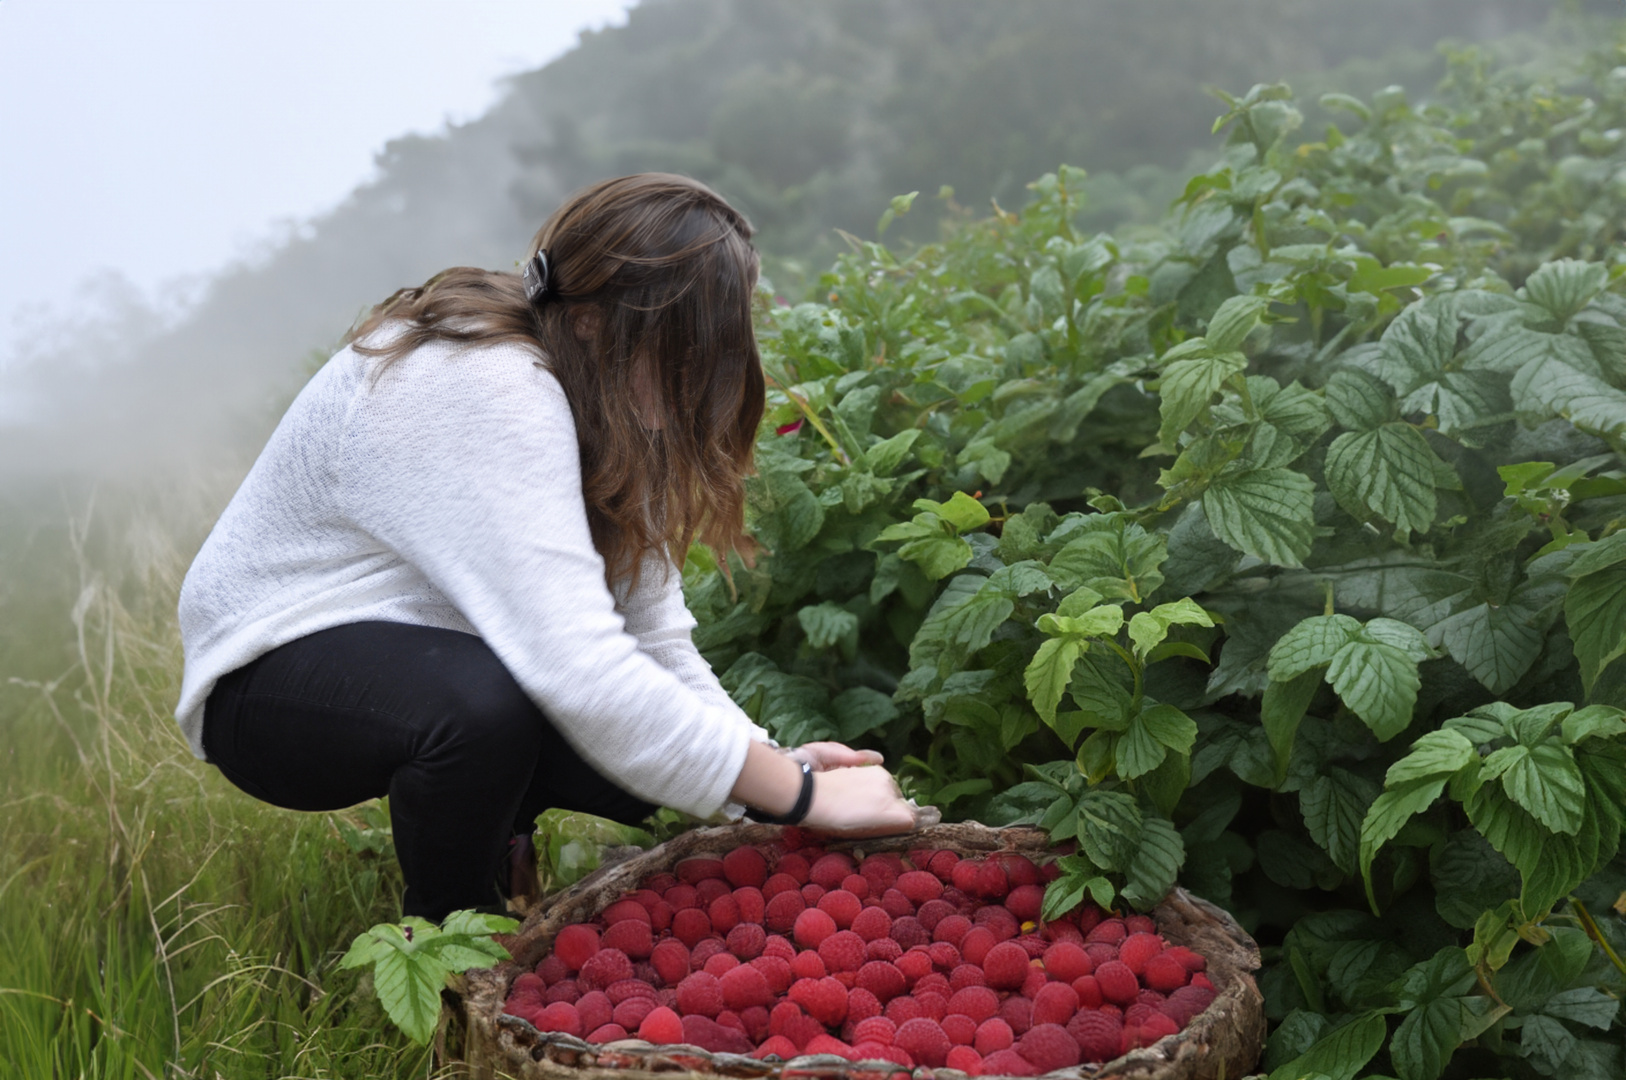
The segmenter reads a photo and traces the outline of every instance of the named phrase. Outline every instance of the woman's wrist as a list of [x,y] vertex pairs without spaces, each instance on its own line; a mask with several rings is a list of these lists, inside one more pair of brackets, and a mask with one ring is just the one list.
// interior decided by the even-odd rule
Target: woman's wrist
[[753,741],[748,744],[746,758],[731,793],[733,801],[776,817],[785,815],[794,809],[804,786],[802,763],[760,742]]

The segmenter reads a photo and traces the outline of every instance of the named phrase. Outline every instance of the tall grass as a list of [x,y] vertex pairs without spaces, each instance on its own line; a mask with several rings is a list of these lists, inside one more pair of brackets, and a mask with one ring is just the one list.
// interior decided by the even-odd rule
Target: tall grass
[[[52,545],[78,575],[78,598],[65,594],[55,618],[40,624],[41,656],[52,657],[50,621],[72,629],[62,670],[42,679],[0,670],[0,837],[0,1074],[8,1078],[424,1077],[454,1075],[390,1027],[361,976],[335,966],[345,947],[363,928],[398,914],[400,882],[392,859],[352,851],[341,825],[365,825],[358,813],[319,815],[278,811],[253,801],[191,756],[170,714],[180,685],[181,653],[173,614],[182,561],[174,552],[146,552],[135,571],[94,564],[141,531],[130,520],[107,530],[100,547],[82,519]],[[11,636],[31,630],[0,604]]]

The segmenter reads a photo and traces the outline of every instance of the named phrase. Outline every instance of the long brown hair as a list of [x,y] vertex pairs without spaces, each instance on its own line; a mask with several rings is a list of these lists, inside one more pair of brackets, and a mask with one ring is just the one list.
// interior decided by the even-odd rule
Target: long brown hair
[[[696,538],[720,555],[751,547],[744,533],[744,486],[764,405],[764,381],[751,323],[751,302],[758,266],[749,222],[719,196],[697,181],[670,174],[646,173],[599,182],[574,194],[541,226],[529,254],[545,248],[552,276],[548,294],[531,304],[518,274],[466,268],[446,270],[418,288],[402,290],[381,304],[350,335],[357,351],[392,362],[432,339],[478,344],[511,341],[539,347],[570,402],[577,430],[585,500],[594,542],[612,580],[637,581],[643,555],[662,548],[679,566]],[[380,348],[362,341],[383,324],[400,321],[404,330]]]

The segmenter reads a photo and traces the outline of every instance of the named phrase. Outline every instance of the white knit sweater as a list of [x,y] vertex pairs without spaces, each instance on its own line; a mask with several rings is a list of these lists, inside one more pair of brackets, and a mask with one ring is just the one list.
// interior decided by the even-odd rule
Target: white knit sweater
[[561,386],[532,350],[509,344],[475,347],[426,344],[371,378],[377,361],[347,348],[335,355],[300,393],[204,544],[183,583],[179,612],[186,662],[177,720],[199,758],[204,703],[219,678],[283,644],[334,626],[373,619],[454,629],[481,636],[538,706],[591,765],[639,797],[705,817],[724,805],[752,740],[769,738],[727,696],[689,638],[695,622],[683,603],[679,573],[663,558],[648,560],[637,591],[618,597],[605,585],[605,566],[589,537],[574,420]]

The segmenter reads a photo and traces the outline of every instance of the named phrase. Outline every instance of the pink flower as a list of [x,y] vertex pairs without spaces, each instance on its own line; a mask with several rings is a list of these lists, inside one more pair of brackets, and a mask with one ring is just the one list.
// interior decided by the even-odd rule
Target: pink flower
[[800,430],[803,424],[803,419],[799,418],[793,422],[778,426],[776,429],[776,434],[781,435],[793,434]]

